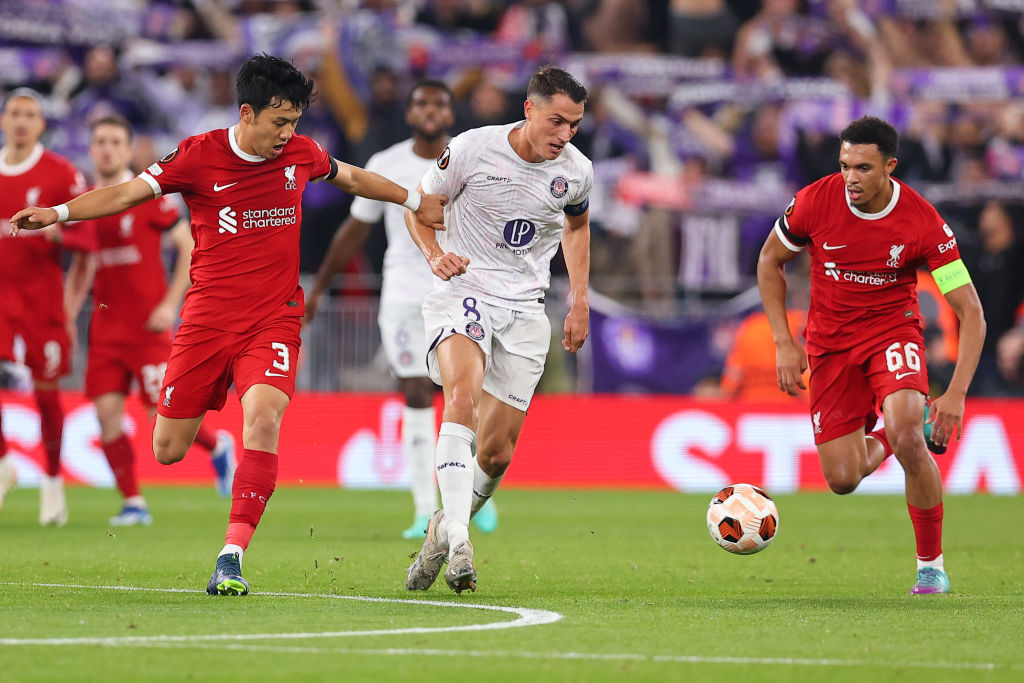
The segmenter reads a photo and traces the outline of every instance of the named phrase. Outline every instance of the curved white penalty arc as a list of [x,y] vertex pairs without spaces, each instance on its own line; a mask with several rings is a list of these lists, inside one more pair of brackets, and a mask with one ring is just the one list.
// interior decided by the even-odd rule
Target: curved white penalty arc
[[[0,645],[133,645],[179,643],[195,643],[207,641],[237,641],[279,639],[297,639],[441,633],[513,629],[553,623],[563,618],[560,613],[546,610],[467,603],[456,603],[440,601],[323,594],[274,592],[260,592],[258,596],[343,600],[478,610],[514,614],[518,618],[508,621],[451,626],[339,631],[239,634],[174,635],[106,637],[54,638],[0,638]],[[69,589],[173,593],[197,593],[193,590],[172,588],[156,588],[45,583],[21,584],[6,584]]]

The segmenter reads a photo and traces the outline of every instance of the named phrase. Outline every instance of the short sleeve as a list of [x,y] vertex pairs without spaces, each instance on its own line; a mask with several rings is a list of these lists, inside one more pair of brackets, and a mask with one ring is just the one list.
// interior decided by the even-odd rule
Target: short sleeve
[[579,216],[584,214],[589,208],[589,195],[593,187],[594,177],[593,166],[588,159],[579,182],[579,188],[576,193],[570,196],[564,209],[565,213],[572,216]]
[[421,185],[424,193],[446,195],[451,202],[465,187],[467,171],[471,168],[473,160],[478,152],[473,149],[472,135],[468,132],[459,135],[452,139],[438,157],[435,163],[424,176]]
[[329,176],[333,177],[332,171],[336,172],[336,168],[335,163],[332,158],[320,144],[311,138],[307,138],[310,143],[311,156],[312,156],[310,177],[314,183],[323,180]]
[[[374,224],[381,220],[385,209],[385,202],[370,199],[357,195],[353,200],[350,209],[350,216],[364,223]],[[380,154],[374,154],[366,163],[365,170],[379,174],[385,175]]]
[[152,223],[154,228],[161,232],[171,229],[179,220],[180,214],[176,205],[170,198],[164,196],[153,202],[153,219]]
[[810,227],[813,223],[814,203],[810,196],[810,188],[805,188],[799,191],[776,222],[774,229],[780,240],[787,249],[796,252],[802,251],[810,242]]
[[921,245],[924,257],[930,271],[934,271],[939,268],[960,259],[960,255],[957,240],[953,231],[934,208],[928,205],[921,228]]
[[182,141],[177,148],[149,166],[138,177],[146,181],[152,188],[156,197],[177,192],[183,192],[190,189],[197,175],[196,166],[196,158],[198,154],[198,148],[197,139],[193,137]]

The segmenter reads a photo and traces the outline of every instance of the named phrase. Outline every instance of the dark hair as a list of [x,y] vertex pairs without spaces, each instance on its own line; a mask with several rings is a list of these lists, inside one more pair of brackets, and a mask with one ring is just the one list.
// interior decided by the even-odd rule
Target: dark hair
[[428,88],[440,90],[447,94],[450,100],[453,99],[453,93],[447,84],[442,80],[426,78],[419,78],[413,84],[408,93],[406,104],[407,109],[412,105],[413,95],[415,91],[421,88]]
[[852,144],[875,144],[881,153],[884,160],[897,156],[899,141],[899,134],[893,126],[884,120],[870,116],[865,116],[850,123],[840,134],[840,142],[848,142]]
[[118,114],[111,114],[93,120],[90,124],[90,133],[93,133],[100,125],[111,125],[123,128],[127,132],[129,143],[133,138],[133,132],[130,124],[126,118]]
[[239,105],[249,104],[256,115],[268,106],[279,107],[286,102],[301,110],[307,109],[313,97],[313,81],[304,75],[290,63],[282,59],[262,52],[249,58],[239,71],[236,81],[236,89]]
[[566,95],[577,104],[583,104],[587,101],[588,95],[586,88],[567,72],[550,64],[540,67],[531,78],[527,90],[527,99],[541,98],[549,101],[555,94],[562,93]]

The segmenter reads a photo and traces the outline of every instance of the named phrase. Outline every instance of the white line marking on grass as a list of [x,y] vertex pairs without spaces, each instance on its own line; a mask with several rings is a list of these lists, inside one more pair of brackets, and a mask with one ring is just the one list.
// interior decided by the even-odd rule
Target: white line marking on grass
[[[517,620],[454,626],[428,627],[298,633],[171,635],[120,637],[45,638],[0,638],[0,645],[139,645],[184,643],[188,644],[206,641],[234,641],[280,639],[295,639],[441,633],[469,631],[499,630],[549,624],[562,619],[562,615],[556,612],[545,610],[466,603],[342,595],[276,592],[260,592],[257,596],[350,600],[365,602],[419,605],[501,612],[517,615]],[[171,588],[154,588],[46,583],[34,583],[29,586],[75,589],[197,594],[195,590]],[[26,585],[6,581],[4,585]]]
[[489,658],[498,657],[551,660],[632,661],[665,663],[743,665],[769,665],[819,667],[867,667],[958,670],[996,670],[1001,669],[1024,670],[1022,666],[979,662],[900,662],[859,660],[791,658],[722,657],[687,655],[661,655],[630,653],[540,652],[497,650],[461,650],[394,648],[327,648],[303,646],[263,646],[231,643],[222,645],[202,644],[150,643],[142,646],[177,648],[189,647],[201,649],[235,650],[297,654],[315,654],[468,657]]

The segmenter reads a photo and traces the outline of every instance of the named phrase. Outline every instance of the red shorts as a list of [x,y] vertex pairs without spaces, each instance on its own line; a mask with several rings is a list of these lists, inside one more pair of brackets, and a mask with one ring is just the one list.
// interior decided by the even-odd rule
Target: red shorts
[[220,410],[224,405],[228,389],[233,381],[239,398],[253,385],[266,384],[278,388],[290,397],[294,394],[296,365],[300,346],[301,317],[287,317],[260,324],[256,329],[240,333],[221,331],[185,322],[181,325],[174,340],[157,409],[159,414],[171,418],[192,418],[201,416],[208,410]]
[[28,321],[24,319],[15,318],[0,312],[0,360],[14,360],[13,348],[15,335],[21,336],[25,345],[25,365],[30,369],[35,380],[52,381],[71,372],[70,339],[62,320],[54,320]]
[[872,340],[846,351],[809,357],[810,377],[809,381],[810,407],[815,443],[820,444],[864,428],[872,429],[883,401],[888,395],[902,389],[914,389],[928,396],[929,389],[922,334],[915,328],[903,328],[882,341]]
[[155,407],[159,399],[171,346],[170,338],[165,334],[142,334],[134,345],[122,345],[99,342],[90,344],[85,382],[85,391],[88,398],[93,399],[103,394],[113,392],[126,395],[130,393],[133,378],[138,382],[140,398],[146,407]]

